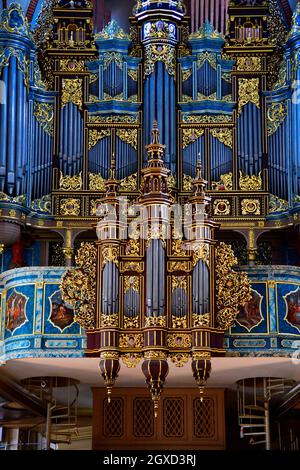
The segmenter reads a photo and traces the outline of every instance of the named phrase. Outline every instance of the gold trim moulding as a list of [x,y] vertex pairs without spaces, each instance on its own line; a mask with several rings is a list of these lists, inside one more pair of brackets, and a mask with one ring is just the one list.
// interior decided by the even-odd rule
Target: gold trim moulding
[[221,122],[197,123],[192,122],[188,123],[181,121],[179,125],[180,127],[179,126],[180,129],[193,128],[235,128],[236,124],[235,122]]
[[101,128],[122,128],[127,129],[125,128],[132,129],[141,129],[141,124],[139,123],[118,122],[107,122],[109,123],[101,122],[87,121],[86,126],[86,127],[90,129]]

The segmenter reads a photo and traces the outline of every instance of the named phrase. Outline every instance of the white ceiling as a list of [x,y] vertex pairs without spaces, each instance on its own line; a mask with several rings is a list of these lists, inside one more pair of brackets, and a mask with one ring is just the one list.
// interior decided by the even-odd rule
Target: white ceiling
[[[263,376],[268,377],[281,377],[300,381],[300,361],[294,363],[292,359],[287,358],[269,357],[259,357],[261,358],[247,357],[240,358],[234,357],[228,357],[226,358],[213,358],[211,377],[208,382],[208,387],[218,387],[235,388],[236,381],[242,378]],[[4,372],[17,381],[27,377],[48,375],[53,376],[64,376],[78,379],[83,384],[91,386],[103,386],[103,381],[98,370],[99,358],[29,358],[9,361],[1,367],[0,371]],[[173,363],[170,363],[170,370],[166,382],[166,386],[171,387],[194,387],[195,383],[192,374],[190,363],[181,368],[175,367]],[[124,387],[141,387],[145,386],[145,380],[140,365],[133,369],[129,369],[122,364],[117,382],[117,386]]]

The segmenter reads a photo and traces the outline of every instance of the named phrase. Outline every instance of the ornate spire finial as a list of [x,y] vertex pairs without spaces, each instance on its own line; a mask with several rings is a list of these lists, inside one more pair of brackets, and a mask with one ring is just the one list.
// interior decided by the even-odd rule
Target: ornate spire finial
[[159,132],[157,120],[155,120],[153,121],[152,134],[152,144],[159,145],[160,143],[160,132]]
[[198,154],[197,171],[196,177],[193,181],[193,183],[196,189],[195,191],[195,195],[198,196],[205,196],[205,189],[207,185],[207,181],[203,178],[202,171],[202,166],[201,155],[200,153]]
[[113,151],[112,157],[110,169],[110,180],[115,180],[116,178],[115,179],[116,171],[116,163],[115,154]]

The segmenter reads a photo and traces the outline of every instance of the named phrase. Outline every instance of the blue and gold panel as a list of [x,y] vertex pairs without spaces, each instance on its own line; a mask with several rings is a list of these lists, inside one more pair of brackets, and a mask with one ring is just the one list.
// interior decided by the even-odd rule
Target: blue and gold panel
[[80,331],[80,326],[74,321],[74,311],[71,307],[63,301],[60,289],[58,284],[45,284],[44,309],[44,315],[45,319],[44,324],[44,334],[78,334]]
[[284,284],[278,283],[277,286],[278,317],[279,329],[280,333],[288,333],[295,334],[300,333],[300,285]]
[[6,295],[6,299],[4,303],[5,315],[5,338],[8,338],[12,336],[18,336],[32,334],[33,332],[33,325],[35,310],[35,285],[24,285],[8,289]]
[[236,324],[231,330],[231,334],[263,334],[268,333],[268,307],[267,288],[265,283],[252,283],[252,290],[251,288],[252,299],[246,303],[245,307],[241,309],[237,317]]

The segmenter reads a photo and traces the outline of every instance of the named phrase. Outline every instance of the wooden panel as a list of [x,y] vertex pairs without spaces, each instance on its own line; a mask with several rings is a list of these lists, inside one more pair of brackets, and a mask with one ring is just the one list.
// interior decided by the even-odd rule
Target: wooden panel
[[147,389],[125,388],[114,388],[111,405],[107,401],[105,388],[93,388],[93,450],[104,450],[108,448],[112,450],[138,449],[155,450],[182,449],[201,449],[220,450],[225,449],[224,389],[207,389],[204,401],[200,401],[198,389],[165,389],[161,398],[158,418],[154,419],[153,405]]

